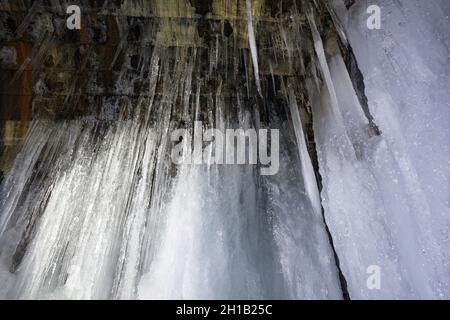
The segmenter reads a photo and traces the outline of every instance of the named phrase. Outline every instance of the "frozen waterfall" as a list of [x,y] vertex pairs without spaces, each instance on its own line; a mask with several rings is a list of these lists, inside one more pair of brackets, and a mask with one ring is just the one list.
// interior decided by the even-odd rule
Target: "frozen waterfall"
[[[134,69],[124,63],[114,90],[138,95],[137,99],[107,99],[97,113],[70,119],[52,119],[38,116],[31,122],[27,137],[0,186],[0,298],[9,299],[343,299],[348,294],[351,299],[450,299],[450,5],[448,0],[373,0],[382,9],[382,29],[370,31],[366,26],[367,8],[373,1],[362,0],[350,5],[345,0],[299,1],[304,5],[293,8],[288,22],[275,22],[271,34],[262,40],[254,1],[246,0],[241,23],[246,30],[244,42],[235,34],[227,38],[214,35],[207,46],[182,47],[179,43],[163,46],[162,30],[175,28],[171,23],[158,25],[158,41],[140,57]],[[195,136],[195,121],[203,121],[202,133],[210,129],[279,129],[279,168],[275,175],[261,175],[261,165],[201,164],[176,164],[171,160],[173,130],[181,128]],[[380,288],[368,286],[372,270],[379,271]],[[112,63],[127,46],[122,38]],[[184,38],[187,43],[199,35],[195,33]],[[192,144],[182,141],[189,152],[193,152]],[[320,19],[327,13],[330,26]]]

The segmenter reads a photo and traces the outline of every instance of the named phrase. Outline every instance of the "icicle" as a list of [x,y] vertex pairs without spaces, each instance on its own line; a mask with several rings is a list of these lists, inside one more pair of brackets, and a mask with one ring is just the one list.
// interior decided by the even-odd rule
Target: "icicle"
[[248,33],[249,41],[251,52],[253,64],[254,74],[258,92],[261,97],[262,95],[262,91],[261,91],[259,71],[258,58],[256,42],[254,30],[253,25],[252,9],[251,2],[253,0],[246,0],[247,21],[248,23]]
[[298,148],[299,156],[301,164],[301,169],[304,180],[306,193],[312,204],[314,211],[317,216],[321,216],[321,202],[319,192],[312,162],[307,149],[306,140],[304,133],[301,119],[295,95],[292,88],[289,86],[288,93],[288,101]]
[[273,89],[275,92],[276,88],[274,73],[272,63],[272,61],[270,61],[269,64],[269,66],[271,77]]
[[334,86],[332,81],[331,76],[327,62],[324,49],[322,40],[320,35],[317,29],[312,12],[308,13],[308,19],[312,34],[314,43],[315,50],[318,58],[319,62],[325,81],[327,88],[329,92],[333,111],[336,115],[336,119],[340,122],[340,126],[343,126],[343,122],[342,117],[339,112],[339,108],[338,101]]
[[[330,98],[331,110],[333,114],[335,120],[335,124],[339,129],[338,131],[342,133],[340,137],[345,140],[341,142],[352,146],[351,142],[349,138],[345,132],[345,127],[343,117],[340,110],[337,96],[336,92],[328,65],[323,44],[322,40],[314,20],[313,12],[311,10],[307,15],[312,34],[315,49],[326,85]],[[355,152],[354,148],[353,150],[354,154]],[[356,154],[353,155],[356,157]]]
[[[348,40],[343,27],[342,23],[336,13],[334,8],[332,8],[332,6],[328,1],[324,1],[324,2],[329,13],[332,18],[333,22],[340,37],[344,44],[344,45],[348,45]],[[333,3],[336,7],[340,5],[344,6],[344,3],[340,3],[334,2]],[[344,9],[345,11],[345,6]]]

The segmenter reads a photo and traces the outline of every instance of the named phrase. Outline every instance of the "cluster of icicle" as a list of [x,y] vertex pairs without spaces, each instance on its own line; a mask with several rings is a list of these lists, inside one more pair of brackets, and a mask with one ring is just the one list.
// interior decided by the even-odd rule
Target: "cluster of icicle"
[[[140,67],[146,69],[149,86],[138,103],[112,121],[96,120],[91,117],[68,121],[34,120],[27,139],[5,179],[2,189],[0,232],[1,251],[0,268],[1,296],[7,298],[59,298],[76,299],[109,298],[119,299],[130,298],[342,298],[336,264],[321,213],[318,191],[294,94],[291,89],[284,87],[286,105],[295,113],[294,127],[280,115],[286,112],[283,105],[266,105],[262,111],[260,103],[249,103],[252,93],[251,58],[243,62],[246,69],[232,74],[233,65],[224,67],[226,74],[220,72],[223,55],[238,54],[229,61],[242,60],[242,52],[254,57],[256,46],[247,54],[244,49],[230,50],[229,44],[218,43],[211,50],[209,71],[200,71],[201,58],[195,49],[177,48],[155,48],[150,56],[144,57]],[[169,133],[183,126],[192,132],[193,122],[201,119],[205,128],[275,128],[280,130],[280,169],[276,176],[261,176],[259,165],[174,165],[170,158],[172,143]],[[104,105],[102,113],[106,119],[115,115],[120,101]],[[133,80],[124,75],[117,84],[120,89],[132,91]],[[236,88],[231,85],[243,73],[249,76],[242,87]],[[206,84],[209,77],[219,77],[218,85],[213,90]],[[253,94],[262,95],[262,89],[257,89]],[[135,77],[142,77],[143,72],[137,72]]]
[[[288,28],[281,24],[272,37],[273,61],[262,61],[257,46],[257,23],[252,16],[251,0],[246,1],[251,60],[244,60],[246,84],[242,90],[229,85],[239,78],[236,66],[230,66],[224,74],[218,71],[224,55],[233,55],[238,62],[242,52],[217,41],[216,48],[210,48],[210,70],[204,74],[199,71],[200,55],[193,49],[155,48],[139,67],[148,69],[149,86],[141,100],[116,121],[99,121],[89,118],[70,121],[33,120],[27,140],[2,184],[0,198],[0,296],[7,298],[115,298],[186,298],[195,299],[228,298],[342,298],[344,288],[352,298],[440,298],[449,296],[448,279],[448,208],[430,201],[433,188],[423,180],[408,143],[395,129],[400,120],[390,107],[395,99],[369,86],[369,108],[382,132],[375,132],[358,98],[338,44],[362,47],[355,40],[358,30],[348,40],[342,16],[331,12],[340,39],[330,37],[325,45],[315,1],[308,1],[292,15],[307,14],[308,28],[293,18]],[[183,125],[191,131],[193,122],[201,118],[206,128],[258,128],[262,126],[280,129],[280,170],[276,176],[260,176],[258,166],[192,165],[175,166],[170,159],[170,131]],[[267,63],[272,88],[277,87],[273,70],[278,58],[274,51],[281,49],[290,69],[299,65],[302,70],[289,70],[308,76],[280,78],[282,102],[259,103],[256,94],[266,100],[270,86],[262,80],[262,64]],[[295,90],[299,87],[304,89],[305,103],[311,110],[322,189],[320,193],[310,156]],[[381,286],[373,290],[367,283],[371,265],[380,267]],[[116,86],[132,92],[133,80],[124,76]],[[214,90],[206,84],[213,75],[220,80]],[[327,231],[328,226],[339,261],[339,269]],[[342,8],[337,0],[325,3],[330,8]],[[448,172],[437,166],[437,174],[448,178]],[[356,52],[364,70],[370,65]],[[105,115],[116,106],[105,104]],[[346,288],[339,276],[340,270],[346,281]],[[304,61],[304,53],[309,55],[309,64]],[[249,90],[256,83],[256,92]],[[253,96],[255,103],[246,103]],[[432,75],[423,73],[431,81]]]

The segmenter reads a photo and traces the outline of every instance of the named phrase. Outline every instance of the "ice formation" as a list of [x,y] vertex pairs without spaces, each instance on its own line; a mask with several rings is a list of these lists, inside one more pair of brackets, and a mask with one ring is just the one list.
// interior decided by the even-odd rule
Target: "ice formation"
[[[170,84],[176,83],[176,88],[191,85],[192,78],[178,75],[191,69],[190,60],[183,64],[179,58],[174,76],[163,79],[164,92],[155,96],[153,86],[146,103],[138,106],[132,119],[122,119],[116,122],[101,122],[91,119],[60,122],[34,120],[28,139],[3,185],[6,196],[2,203],[2,264],[2,296],[8,298],[61,298],[65,299],[118,298],[185,298],[196,299],[219,298],[334,298],[341,298],[338,273],[315,193],[311,195],[311,171],[304,178],[293,132],[273,112],[271,124],[281,130],[279,174],[272,176],[259,175],[259,166],[213,165],[183,165],[175,169],[170,159],[170,133],[179,123],[173,120],[171,106],[178,95]],[[243,105],[238,105],[235,116],[226,115],[223,97],[218,94],[208,107],[212,112],[209,121],[225,128],[254,126],[251,115],[258,109],[249,110]],[[170,53],[154,51],[150,79],[156,79]],[[199,115],[199,91],[194,102],[182,107],[190,124]],[[38,176],[32,175],[33,170],[46,173]]]
[[246,0],[246,11],[248,24],[248,36],[252,59],[255,78],[256,83],[258,92],[261,96],[261,91],[259,71],[258,56],[256,42],[254,29],[253,24],[253,16],[252,9],[251,0]]
[[[217,41],[209,54],[208,68],[203,70],[200,49],[154,47],[152,54],[141,58],[137,78],[127,79],[125,69],[115,89],[133,92],[133,81],[148,73],[148,86],[130,112],[117,115],[120,101],[108,101],[101,112],[107,122],[88,117],[75,120],[34,119],[23,147],[0,187],[0,298],[130,299],[281,299],[342,299],[348,291],[350,299],[450,299],[450,203],[450,32],[450,3],[446,0],[375,0],[383,12],[381,30],[368,30],[366,25],[368,1],[362,0],[346,7],[344,0],[329,0],[325,3],[336,32],[325,39],[314,1],[307,1],[292,14],[306,14],[307,29],[294,19],[288,29],[281,25],[270,46],[282,48],[291,72],[296,64],[309,78],[300,84],[291,79],[275,79],[273,61],[263,61],[257,45],[258,33],[253,23],[252,0],[246,1],[249,54],[229,50],[228,44]],[[261,176],[259,166],[207,165],[174,165],[170,159],[170,131],[182,126],[194,134],[193,123],[200,118],[208,128],[276,128],[280,130],[280,167],[277,175]],[[311,143],[295,91],[300,88],[311,114],[314,152],[309,149]],[[380,267],[380,288],[370,288],[367,283],[372,266]],[[261,104],[271,90],[282,95],[281,99]],[[229,83],[240,85],[238,70],[246,75],[242,88],[230,87]],[[219,80],[213,92],[209,84],[214,74]],[[269,76],[266,84],[260,77],[264,66]],[[251,59],[254,75],[247,74]],[[251,91],[253,80],[257,93]],[[304,61],[304,51],[310,61]],[[311,155],[317,154],[317,164]]]
[[[329,59],[328,63],[338,98],[339,107],[345,122],[345,128],[333,128],[335,121],[330,111],[315,109],[315,128],[322,175],[324,179],[323,205],[349,287],[350,295],[355,298],[449,298],[449,243],[450,113],[450,92],[448,88],[450,77],[449,51],[450,9],[448,1],[377,1],[383,13],[381,30],[372,31],[366,28],[364,11],[372,2],[358,1],[346,13],[340,1],[333,1],[363,76],[369,110],[381,132],[381,136],[368,136],[368,123],[363,114],[341,56],[337,52]],[[356,276],[368,265],[380,265],[384,279],[380,290],[365,291],[358,290],[366,278]],[[347,136],[353,145],[333,143],[333,138]],[[328,96],[315,97],[320,108],[326,108]]]

